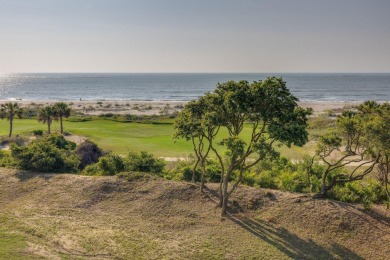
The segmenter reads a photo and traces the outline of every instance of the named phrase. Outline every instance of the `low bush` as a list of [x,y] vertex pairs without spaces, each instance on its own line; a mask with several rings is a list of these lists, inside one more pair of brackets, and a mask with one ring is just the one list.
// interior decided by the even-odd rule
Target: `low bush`
[[[173,169],[164,173],[165,178],[173,180],[177,180],[192,181],[193,170],[195,159],[191,157],[191,160],[184,160],[178,161]],[[219,164],[214,160],[207,160],[205,164],[206,164],[205,168],[206,172],[205,176],[206,182],[219,182],[221,175],[221,168]],[[201,179],[201,169],[199,164],[195,173],[195,181],[199,182]]]
[[70,122],[84,122],[91,121],[92,119],[92,117],[88,116],[72,116],[67,119]]
[[32,131],[35,136],[42,136],[43,135],[43,131],[41,130],[34,130]]
[[10,151],[8,151],[0,150],[0,167],[12,168],[17,167],[17,162],[15,160],[12,156]]
[[19,146],[15,144],[11,144],[11,149],[12,155],[16,162],[17,166],[21,168],[21,169],[39,172],[78,172],[78,167],[80,162],[76,155],[73,154],[73,150],[76,144],[65,140],[62,136],[49,136],[49,137],[38,139],[25,146]]
[[147,172],[156,173],[162,173],[163,170],[165,166],[165,162],[163,160],[155,158],[152,154],[143,151],[139,153],[130,152],[127,158],[127,169],[131,171]]
[[124,159],[120,156],[115,154],[110,154],[100,157],[97,163],[88,165],[84,168],[83,173],[87,175],[92,175],[111,176],[121,172],[125,170],[126,168],[126,163]]
[[370,178],[362,181],[349,182],[343,185],[337,185],[334,189],[330,191],[330,196],[335,199],[346,202],[362,202],[365,207],[368,208],[370,207],[371,203],[378,203],[386,201],[387,199],[385,191],[381,183],[374,179]]

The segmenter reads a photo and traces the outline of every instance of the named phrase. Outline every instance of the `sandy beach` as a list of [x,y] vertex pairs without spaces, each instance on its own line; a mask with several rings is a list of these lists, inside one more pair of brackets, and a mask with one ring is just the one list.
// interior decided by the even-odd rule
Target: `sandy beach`
[[[188,101],[134,101],[88,101],[78,100],[76,101],[65,101],[74,111],[90,115],[97,115],[105,113],[142,115],[153,115],[170,114],[181,110]],[[324,113],[329,110],[335,110],[349,108],[359,105],[362,102],[354,102],[350,101],[346,102],[307,102],[303,101],[298,104],[303,107],[312,107],[314,114]],[[0,105],[9,102],[16,102],[23,107],[40,107],[53,104],[61,101],[32,101],[18,100],[14,101],[4,100],[0,100]]]

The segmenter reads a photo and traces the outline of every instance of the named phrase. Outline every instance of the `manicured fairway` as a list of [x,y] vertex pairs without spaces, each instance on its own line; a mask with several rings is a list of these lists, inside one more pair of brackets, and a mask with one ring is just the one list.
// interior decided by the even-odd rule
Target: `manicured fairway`
[[[167,123],[144,124],[138,123],[126,123],[100,119],[95,119],[91,121],[81,122],[74,122],[64,121],[64,129],[72,134],[84,136],[95,142],[104,149],[121,154],[126,154],[130,151],[145,151],[153,153],[157,156],[176,157],[185,157],[192,153],[192,148],[191,143],[183,140],[173,140],[174,129],[173,124]],[[34,119],[17,119],[14,123],[14,135],[20,134],[27,135],[31,134],[32,130],[40,129],[46,131],[47,127],[43,124],[38,122]],[[289,149],[284,146],[281,150],[283,155],[290,158],[299,159],[307,149],[295,147]],[[5,136],[9,130],[9,124],[7,120],[0,120],[0,135]],[[59,131],[59,122],[53,122],[52,127],[52,131]],[[249,125],[244,132],[244,137],[249,134]],[[222,138],[225,134],[222,130],[219,138]]]

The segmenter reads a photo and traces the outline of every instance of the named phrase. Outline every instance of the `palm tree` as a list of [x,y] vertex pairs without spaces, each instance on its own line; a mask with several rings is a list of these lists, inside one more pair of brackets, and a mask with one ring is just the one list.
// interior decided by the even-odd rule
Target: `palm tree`
[[54,104],[54,107],[56,118],[59,118],[60,122],[60,129],[62,135],[63,133],[63,118],[67,118],[70,116],[71,110],[68,106],[68,105],[62,102]]
[[0,113],[0,117],[3,119],[6,118],[8,119],[10,124],[9,137],[11,137],[13,129],[13,121],[16,115],[17,116],[20,118],[22,117],[22,109],[17,103],[13,103],[9,102],[1,105]]
[[50,127],[52,123],[53,119],[56,119],[56,114],[53,106],[46,106],[39,111],[38,116],[37,118],[39,122],[46,123],[48,127],[48,133],[51,134],[51,130]]

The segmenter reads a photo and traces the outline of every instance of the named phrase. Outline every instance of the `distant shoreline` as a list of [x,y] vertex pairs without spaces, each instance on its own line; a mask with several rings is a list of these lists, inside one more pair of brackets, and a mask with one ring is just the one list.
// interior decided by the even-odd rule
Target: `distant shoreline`
[[[60,101],[62,100],[54,101],[47,101],[13,100],[0,100],[0,105],[9,102],[14,102],[18,103],[23,107],[33,106],[38,107],[49,105],[59,102],[63,102],[69,105],[73,110],[89,115],[98,115],[107,113],[120,114],[147,115],[158,115],[166,113],[169,114],[174,113],[181,110],[188,101],[162,101],[140,100],[120,101],[110,100],[112,101],[104,100],[100,101],[96,100],[92,101],[88,100]],[[307,108],[312,107],[314,114],[323,113],[329,110],[336,110],[354,107],[362,103],[361,101],[298,101],[299,106]]]

